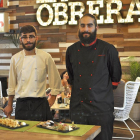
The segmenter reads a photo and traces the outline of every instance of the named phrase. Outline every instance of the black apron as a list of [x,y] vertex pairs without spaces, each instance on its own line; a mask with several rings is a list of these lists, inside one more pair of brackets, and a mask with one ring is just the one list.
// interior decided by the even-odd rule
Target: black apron
[[80,110],[76,112],[71,114],[71,121],[74,121],[75,124],[80,124],[95,125],[101,126],[101,133],[99,135],[98,134],[96,138],[93,139],[96,140],[112,140],[113,130],[114,117],[113,112],[107,112],[99,113],[95,113],[91,116],[83,116],[82,111],[81,112]]
[[18,98],[17,100],[15,114],[15,119],[23,120],[27,120],[40,121],[52,120],[52,113],[51,113],[48,101],[46,98],[47,97],[41,98],[34,98],[29,97],[25,98]]

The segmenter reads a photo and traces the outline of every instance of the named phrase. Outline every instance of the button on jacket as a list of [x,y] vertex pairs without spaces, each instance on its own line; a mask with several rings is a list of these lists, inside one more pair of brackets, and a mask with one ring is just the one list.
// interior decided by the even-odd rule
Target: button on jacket
[[61,81],[60,76],[53,60],[50,54],[38,49],[35,49],[35,51],[36,55],[30,56],[26,56],[24,50],[21,51],[13,56],[12,56],[10,65],[8,89],[8,91],[7,89],[8,95],[15,95],[15,98],[36,97],[46,97],[46,77],[48,73],[48,75],[50,88],[52,89],[51,94],[54,95],[60,94],[60,92],[62,89]]
[[97,39],[96,43],[91,46],[87,47],[83,46],[80,41],[68,47],[66,54],[66,66],[68,71],[70,83],[72,86],[72,88],[70,110],[73,111],[77,112],[78,110],[82,110],[83,114],[83,115],[88,116],[92,115],[93,113],[100,112],[113,111],[114,109],[113,87],[114,88],[116,88],[121,77],[121,67],[118,56],[118,52],[114,46],[108,43],[101,40]]

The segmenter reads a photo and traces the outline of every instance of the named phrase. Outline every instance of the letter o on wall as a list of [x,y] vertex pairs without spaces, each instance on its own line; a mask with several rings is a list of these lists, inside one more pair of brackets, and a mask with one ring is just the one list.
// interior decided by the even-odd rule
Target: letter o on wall
[[[53,9],[49,6],[51,5],[45,4],[41,4],[43,5],[40,5],[38,9],[36,14],[37,20],[38,21],[40,25],[45,26],[46,26],[50,25],[53,19]],[[46,8],[48,10],[49,14],[49,18],[47,22],[42,21],[41,16],[41,12],[43,8]]]

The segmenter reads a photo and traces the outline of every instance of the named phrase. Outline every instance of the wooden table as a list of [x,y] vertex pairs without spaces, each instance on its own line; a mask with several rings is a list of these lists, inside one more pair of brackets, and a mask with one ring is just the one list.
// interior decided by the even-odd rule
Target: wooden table
[[51,111],[52,109],[57,110],[69,110],[69,105],[68,105],[65,107],[58,107],[62,104],[53,104],[53,106],[51,106]]
[[71,136],[57,135],[47,134],[41,133],[25,132],[27,131],[23,132],[18,132],[12,131],[0,130],[0,140],[55,140],[59,139],[64,140],[93,140],[101,131],[101,127],[99,126],[95,126],[91,129],[87,132],[87,133],[80,137],[81,136]]
[[[55,140],[59,139],[64,140],[93,140],[101,131],[101,127],[99,126],[95,126],[93,127],[86,133],[82,136],[69,136],[59,135],[49,134],[30,132],[24,131],[26,132],[18,132],[14,131],[0,130],[0,140],[47,140],[45,139],[50,140]],[[55,108],[59,106],[53,106],[52,109],[57,109]],[[65,109],[67,110],[69,109],[69,104]],[[59,108],[63,110],[64,110],[64,108]]]

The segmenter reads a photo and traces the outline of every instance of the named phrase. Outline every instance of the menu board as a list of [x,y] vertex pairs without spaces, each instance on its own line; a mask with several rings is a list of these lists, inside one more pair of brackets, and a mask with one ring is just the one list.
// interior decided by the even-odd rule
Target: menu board
[[0,33],[7,32],[9,32],[9,24],[8,13],[0,13]]

